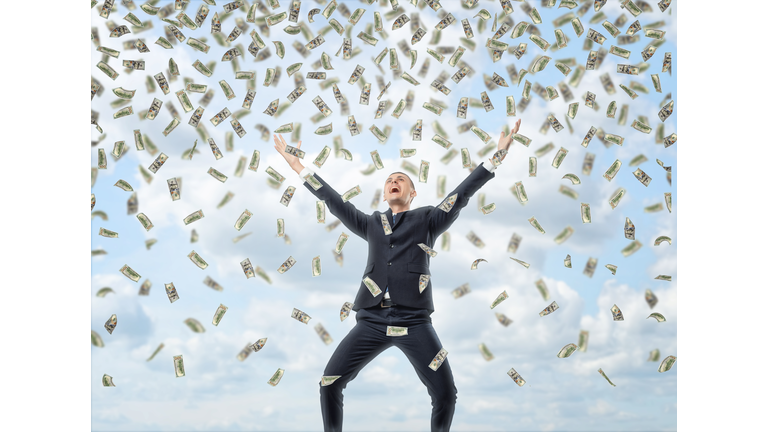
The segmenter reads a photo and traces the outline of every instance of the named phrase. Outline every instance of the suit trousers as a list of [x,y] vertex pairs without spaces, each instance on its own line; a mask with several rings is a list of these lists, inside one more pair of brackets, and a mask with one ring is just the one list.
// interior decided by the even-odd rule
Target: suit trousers
[[[329,360],[324,371],[324,376],[342,376],[329,386],[320,386],[321,408],[325,431],[342,431],[343,411],[343,391],[348,383],[356,377],[362,368],[370,362],[379,354],[392,346],[399,348],[406,356],[414,368],[422,383],[426,386],[432,402],[431,431],[449,431],[453,416],[457,397],[457,392],[448,359],[435,371],[428,367],[442,346],[432,325],[428,310],[410,308],[396,305],[388,308],[378,306],[359,310],[356,315],[356,325],[339,344]],[[387,326],[408,327],[408,334],[403,336],[386,336]]]

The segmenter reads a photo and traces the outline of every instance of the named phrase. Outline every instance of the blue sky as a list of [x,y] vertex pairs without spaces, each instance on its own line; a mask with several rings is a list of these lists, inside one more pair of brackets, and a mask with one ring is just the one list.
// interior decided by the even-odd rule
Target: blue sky
[[[321,94],[339,119],[338,108],[329,90],[311,89],[299,101],[306,105],[303,113],[294,106],[271,124],[258,107],[287,94],[292,80],[284,75],[274,96],[261,86],[251,114],[243,119],[249,134],[217,163],[204,145],[187,167],[177,157],[198,137],[185,121],[165,140],[160,132],[171,119],[164,107],[154,124],[133,117],[111,121],[108,97],[93,103],[109,136],[102,143],[108,153],[117,137],[132,145],[132,129],[140,126],[177,165],[166,164],[150,186],[139,177],[137,164],[148,166],[153,158],[132,150],[102,173],[92,190],[110,221],[92,221],[90,249],[104,248],[109,254],[91,261],[90,325],[105,338],[105,349],[91,348],[91,424],[94,430],[251,429],[254,414],[273,430],[320,429],[316,380],[333,348],[354,323],[335,321],[341,303],[351,300],[362,264],[363,242],[355,238],[346,245],[344,268],[337,267],[329,253],[342,227],[328,233],[313,224],[314,197],[296,195],[287,210],[276,203],[282,190],[266,189],[258,173],[246,172],[242,179],[232,176],[238,155],[262,149],[262,168],[271,164],[298,187],[298,178],[274,157],[253,128],[254,118],[272,128],[298,117],[302,122],[308,158],[331,142],[311,134],[312,94]],[[431,269],[444,280],[444,298],[436,298],[435,327],[450,354],[459,392],[454,430],[505,430],[513,417],[523,430],[574,430],[571,424],[605,429],[675,429],[678,366],[661,375],[645,359],[653,347],[676,356],[676,211],[643,215],[642,207],[661,201],[661,190],[676,193],[676,145],[662,153],[648,142],[647,162],[640,166],[654,178],[647,196],[625,165],[616,180],[630,192],[618,209],[640,213],[633,219],[644,247],[629,259],[621,257],[623,218],[593,206],[593,232],[579,225],[578,206],[555,191],[564,172],[579,173],[583,151],[578,145],[587,127],[574,120],[574,135],[536,132],[549,111],[563,121],[565,105],[554,107],[533,95],[520,131],[535,140],[528,149],[516,145],[493,181],[480,191],[499,208],[487,217],[476,211],[474,198],[452,229],[452,250],[441,254]],[[367,403],[383,404],[382,428],[421,430],[427,425],[429,398],[400,353],[389,350],[374,361],[347,389],[347,430],[364,429]],[[339,193],[359,183],[365,192],[355,204],[367,211],[373,190],[384,180],[358,174],[368,164],[367,151],[378,149],[388,168],[396,165],[396,136],[433,164],[432,176],[446,174],[449,190],[467,174],[454,161],[446,167],[438,161],[445,151],[428,141],[432,114],[419,112],[420,93],[408,118],[424,118],[424,141],[411,145],[408,128],[386,114],[376,125],[391,124],[394,136],[383,147],[364,133],[354,139],[340,129],[345,145],[355,156],[352,163],[331,158],[320,172]],[[582,176],[580,198],[597,203],[616,188],[597,176],[617,157],[627,162],[644,143],[630,127],[632,110],[627,125],[614,132],[626,137],[623,149],[605,149],[594,139],[589,148],[598,154],[591,177]],[[457,147],[480,148],[480,142],[471,134],[458,135],[450,120],[458,96],[478,97],[484,86],[473,81],[470,89],[456,84],[440,121]],[[138,189],[140,211],[153,209],[155,228],[146,236],[137,221],[123,213],[129,193],[110,186],[121,177]],[[527,156],[549,141],[572,150],[558,171],[548,165],[554,151],[539,159],[539,176],[532,182],[526,175]],[[496,108],[490,115],[471,107],[468,116],[496,138],[505,119],[490,119],[492,113],[504,117],[503,88],[489,92]],[[327,348],[311,330],[287,317],[292,307],[302,307],[329,331],[335,342]],[[271,200],[248,225],[255,233],[232,247],[233,223],[241,211]],[[545,323],[533,315],[546,305],[532,285],[541,276],[562,308]],[[516,321],[508,328],[501,327],[485,307],[504,288],[514,297],[501,310]],[[564,343],[575,342],[581,328],[590,330],[589,352],[558,360],[553,355]],[[655,291],[669,323],[641,322],[650,311],[640,296],[646,287]],[[153,282],[148,298],[135,297],[139,287],[116,272],[126,262]],[[237,264],[246,256],[273,276],[273,285],[244,277]],[[359,92],[344,81],[363,54],[347,62],[335,60],[342,91],[354,103]],[[533,264],[529,271],[507,262],[506,244],[513,231],[524,236],[516,257]],[[179,224],[182,217],[202,207],[207,217],[196,223],[201,242],[189,245],[189,228]],[[243,345],[265,335],[270,338],[265,350],[240,363],[234,357]],[[171,204],[164,181],[172,171],[184,179],[182,201]],[[270,235],[257,236],[258,228],[272,234],[279,214],[286,218],[292,246]],[[577,97],[591,87],[603,109],[609,100],[596,78],[589,88],[587,76],[573,93]],[[532,201],[522,209],[510,194],[509,186],[522,179]],[[563,246],[537,239],[554,234],[568,223],[577,231]],[[323,295],[308,269],[311,257],[320,254],[323,260]],[[619,330],[605,313],[612,303],[620,304],[629,324]],[[171,356],[184,353],[188,374],[183,380],[172,376]],[[417,186],[420,206],[440,202],[429,183]],[[233,84],[239,102],[245,86],[233,80],[230,65],[218,65],[216,72]],[[197,269],[185,257],[193,247],[212,265],[205,271]],[[599,266],[591,280],[580,274],[587,256],[600,256]],[[513,389],[504,375],[514,366],[530,385]],[[211,165],[231,176],[224,186],[201,174]],[[462,238],[471,228],[487,243],[486,250],[478,251]],[[297,258],[297,266],[279,279],[275,269],[289,254]],[[208,321],[220,302],[231,308],[217,329]],[[179,290],[181,301],[170,305],[161,288],[171,280]],[[278,366],[288,371],[280,385],[273,389],[264,382]],[[203,335],[191,334],[182,321],[194,316],[207,328]],[[474,292],[456,301],[448,291],[467,280]],[[125,371],[111,374],[119,387],[104,389],[99,380],[105,369]],[[101,328],[111,313],[118,313],[119,326],[111,337]],[[234,181],[235,200],[217,212],[215,206]],[[673,185],[670,189],[655,158],[673,166]],[[145,90],[138,71],[127,77],[124,87]],[[224,293],[214,292],[201,283],[208,274],[225,287]],[[650,240],[663,233],[673,238],[673,246],[653,247]],[[497,357],[486,364],[476,349],[483,341]],[[184,74],[196,57],[173,52]],[[122,234],[118,241],[97,236],[99,225]],[[573,47],[578,62],[586,54],[578,43],[551,56],[560,59]],[[526,223],[535,214],[547,231],[543,237]],[[466,273],[473,258],[489,259],[476,274]],[[110,286],[117,292],[101,300],[92,296],[101,286]],[[375,105],[366,113],[354,111],[359,122],[370,126]],[[618,386],[612,389],[594,372],[601,366]],[[215,98],[206,110],[204,121],[226,103]],[[419,13],[430,28],[437,20],[428,7]],[[151,363],[143,362],[161,341],[167,345]],[[394,81],[389,98],[396,104],[403,81]],[[560,268],[565,252],[573,255],[573,270]],[[529,43],[529,53],[518,63],[518,70],[529,63],[536,48]],[[646,101],[655,108],[644,113],[655,126],[658,102]],[[504,76],[478,48],[473,55]],[[210,131],[223,151],[223,132],[206,125]],[[101,41],[108,40],[100,17],[92,11],[91,22],[101,24]],[[534,78],[544,86],[547,72],[560,74],[551,66]],[[93,67],[90,73],[109,89],[108,79]],[[672,274],[672,284],[653,280],[655,274]],[[142,94],[133,105],[147,107],[152,98]],[[387,46],[394,46],[403,29],[390,33]],[[606,262],[619,265],[616,278],[603,267]],[[545,22],[563,13],[541,9]],[[268,61],[251,64],[261,77]],[[143,240],[155,237],[159,241],[147,252]],[[288,46],[282,68],[295,61]],[[616,63],[609,54],[598,73]],[[91,66],[100,59],[91,43]],[[459,315],[488,318],[461,322]],[[675,113],[664,126],[674,132]],[[668,40],[651,61],[673,45]],[[356,29],[373,19],[368,11]],[[439,73],[433,60],[428,79]],[[497,3],[481,2],[479,7],[498,8]],[[515,6],[514,21],[525,19]],[[553,206],[547,198],[568,200]],[[285,410],[301,413],[287,419]],[[651,412],[658,423],[646,423]],[[377,72],[373,63],[365,71]]]
[[[152,44],[149,53],[123,51],[119,59],[145,59],[147,70],[124,74],[113,82],[94,67],[92,75],[109,89],[93,103],[108,137],[99,146],[110,152],[114,140],[123,139],[132,147],[132,130],[139,127],[170,158],[148,185],[138,173],[137,165],[148,166],[155,158],[147,152],[131,150],[101,171],[92,192],[97,196],[97,208],[109,214],[109,221],[93,220],[91,249],[107,249],[108,255],[93,258],[91,292],[108,285],[117,292],[107,298],[92,298],[91,325],[97,332],[111,313],[118,313],[119,325],[113,335],[104,335],[105,349],[92,348],[92,426],[94,430],[315,430],[321,427],[316,382],[336,344],[355,323],[337,320],[342,303],[353,300],[367,245],[355,236],[346,244],[343,268],[336,265],[331,252],[342,226],[328,234],[314,219],[314,201],[278,154],[263,140],[253,124],[260,123],[272,130],[288,122],[301,122],[305,165],[338,134],[353,154],[351,162],[333,157],[317,172],[340,193],[358,184],[363,192],[354,205],[369,212],[373,191],[400,165],[398,148],[417,148],[414,159],[433,162],[428,184],[418,184],[416,205],[437,204],[436,176],[445,174],[449,191],[467,175],[457,158],[447,165],[438,161],[447,151],[431,142],[432,122],[438,120],[457,148],[468,147],[476,164],[483,144],[473,133],[458,134],[454,112],[460,96],[479,98],[487,90],[496,109],[490,112],[470,107],[467,117],[496,138],[506,122],[505,95],[520,97],[522,85],[488,91],[481,75],[495,72],[508,79],[507,64],[527,69],[541,51],[529,41],[528,52],[520,61],[508,54],[494,64],[482,47],[467,51],[462,58],[478,71],[458,84],[445,82],[452,91],[447,97],[427,88],[442,70],[451,75],[456,69],[432,60],[426,79],[416,75],[425,58],[431,32],[415,47],[420,52],[416,67],[409,72],[420,81],[413,108],[397,121],[389,113],[374,121],[379,70],[369,59],[401,39],[409,40],[411,26],[381,35],[376,48],[365,45],[354,36],[373,20],[373,9],[352,29],[353,45],[364,51],[349,62],[333,55],[342,38],[334,33],[305,60],[290,46],[292,39],[308,42],[280,31],[287,21],[262,34],[269,47],[274,39],[287,45],[285,58],[254,62],[249,53],[240,59],[240,68],[257,72],[257,94],[251,112],[240,120],[248,133],[244,138],[235,137],[232,151],[225,151],[226,122],[215,128],[207,120],[224,107],[238,111],[245,92],[245,82],[235,80],[231,64],[219,62],[224,50],[207,34],[207,21],[202,30],[183,31],[188,37],[207,37],[212,50],[205,55],[179,43],[169,51]],[[460,398],[454,418],[454,430],[507,430],[511,414],[523,430],[618,429],[629,420],[637,429],[673,430],[676,422],[677,369],[658,375],[656,363],[645,361],[652,349],[661,349],[662,356],[677,355],[676,211],[644,214],[643,207],[662,201],[664,192],[672,192],[676,204],[676,147],[666,148],[628,126],[640,114],[648,117],[654,129],[660,124],[656,115],[664,95],[677,92],[673,75],[661,74],[663,93],[653,93],[650,72],[660,72],[664,51],[675,55],[675,16],[656,12],[640,16],[642,23],[664,20],[668,40],[650,61],[651,69],[637,78],[615,74],[616,63],[641,63],[639,52],[651,39],[646,38],[627,47],[634,52],[629,61],[608,55],[597,71],[587,71],[579,86],[570,89],[578,101],[588,90],[595,93],[600,110],[591,111],[581,103],[573,133],[538,130],[550,111],[564,123],[567,106],[564,96],[549,102],[534,94],[522,117],[522,133],[533,140],[529,148],[515,144],[494,180],[488,183],[451,227],[451,251],[443,251],[432,265],[436,312],[431,316],[443,344],[450,353]],[[404,357],[394,349],[382,354],[346,390],[345,426],[348,430],[366,430],[369,412],[365,407],[383,403],[378,427],[383,430],[419,430],[428,426],[429,399]],[[217,162],[204,142],[197,142],[201,153],[184,162],[180,156],[198,136],[182,113],[182,124],[166,138],[161,133],[172,118],[165,106],[153,122],[132,116],[112,121],[112,86],[138,90],[132,102],[135,113],[147,107],[156,96],[183,112],[173,93],[184,85],[181,79],[170,82],[171,94],[146,94],[145,78],[167,68],[168,57],[176,61],[183,76],[208,85],[216,92],[201,121],[221,148],[225,157]],[[352,138],[331,90],[305,79],[306,93],[277,119],[261,114],[268,102],[279,97],[282,103],[295,86],[293,77],[282,76],[277,86],[263,87],[265,68],[304,63],[300,72],[304,76],[323,51],[330,53],[335,75],[363,132]],[[118,178],[133,184],[143,211],[156,226],[146,233],[134,216],[124,214],[129,194],[112,186]],[[481,2],[475,11],[450,9],[457,19],[470,18],[478,45],[492,35],[490,22],[481,34],[478,18],[471,18],[481,8],[500,11],[498,3]],[[587,150],[579,145],[591,125],[625,137],[623,147],[606,147],[595,137]],[[372,83],[371,102],[365,107],[356,103],[361,87],[345,83],[357,63],[366,67],[365,80]],[[638,227],[638,239],[645,246],[635,255],[625,258],[619,252],[629,242],[623,236],[624,218],[628,215]],[[579,40],[568,26],[569,47],[548,54],[555,60],[576,58],[576,64],[584,64],[583,36]],[[554,356],[563,345],[576,341],[580,330],[590,330],[589,350],[566,360]],[[384,60],[384,82],[393,82],[384,97],[395,105],[413,86],[392,76]],[[656,180],[646,189],[631,175],[630,158],[642,153],[649,159],[641,167]],[[259,171],[233,176],[238,159],[259,148],[262,158]],[[271,286],[260,279],[245,279],[238,263],[246,257],[271,274]],[[496,308],[515,322],[505,329],[497,321],[487,305],[504,289],[512,298]],[[556,85],[565,78],[553,66],[526,78],[543,86]],[[645,320],[650,312],[642,294],[648,287],[661,299],[654,310],[665,314],[667,323]],[[630,106],[626,125],[605,117],[605,107],[613,100]],[[539,158],[539,175],[527,177],[527,158],[550,141],[556,149]],[[508,259],[506,246],[514,232],[524,237],[515,257],[532,264],[527,270]],[[633,101],[617,87],[633,78],[652,90]],[[240,363],[235,356],[245,344],[269,337],[265,349]],[[555,42],[551,21],[568,11],[541,9],[543,37]],[[315,124],[308,120],[318,112],[310,100],[319,94],[335,113]],[[444,30],[437,46],[456,46],[463,33],[458,23]],[[360,174],[370,163],[368,152],[377,149],[383,158],[386,173]],[[213,76],[207,79],[190,67],[196,59],[218,61]],[[267,165],[277,169],[287,180],[278,190],[265,187]],[[367,130],[373,124],[393,127],[386,145],[378,144]],[[531,201],[523,207],[516,201],[509,188],[522,179]],[[172,355],[184,354],[187,377],[177,379],[170,370]],[[99,26],[102,43],[119,50],[122,41],[106,37],[106,26],[93,10],[93,24]],[[182,200],[171,202],[165,180],[182,177]],[[420,107],[432,97],[449,105],[439,118]],[[617,158],[626,164],[610,184],[600,174]],[[513,366],[530,384],[523,388],[513,388],[505,372]],[[256,213],[241,233],[231,227],[244,208]],[[185,255],[194,249],[211,264],[205,271],[193,266]],[[274,236],[277,217],[285,219],[292,245]],[[135,284],[115,271],[127,263],[144,277]],[[286,185],[300,186],[289,207],[277,204]],[[418,11],[424,27],[431,29],[440,18],[430,8]],[[218,303],[224,303],[230,310],[217,328],[209,323]],[[620,185],[629,193],[615,211],[606,203]],[[329,347],[309,327],[321,322],[335,340]],[[469,282],[474,292],[461,299],[453,299],[449,291],[464,282]],[[414,119],[423,118],[424,130],[421,143],[409,140]],[[294,306],[310,314],[314,320],[304,326],[289,316]],[[561,145],[570,151],[559,170],[551,167],[551,159]],[[596,154],[593,172],[589,176],[580,173],[586,151]],[[486,217],[476,208],[480,193],[498,210]],[[199,319],[207,331],[194,335],[182,322],[189,317]],[[264,384],[277,368],[286,369],[284,380],[274,389]],[[591,203],[593,223],[581,224],[579,202]],[[173,281],[181,300],[170,305],[162,284]],[[312,257],[320,255],[324,274],[314,279],[308,267]],[[576,233],[561,246],[551,240],[565,225]],[[591,279],[581,273],[589,256],[598,257],[598,267]],[[282,276],[274,271],[290,255],[298,261],[295,268]],[[610,71],[616,94],[606,94],[598,75]],[[535,289],[534,281],[543,277],[553,298],[545,301]],[[537,313],[554,299],[562,310],[542,320]],[[227,102],[216,82],[227,79],[237,97]],[[180,219],[201,208],[207,217],[186,227]],[[471,229],[487,243],[480,251],[463,238]],[[656,157],[673,166],[673,185],[667,184]],[[336,130],[326,137],[310,133],[318,126],[333,121]],[[205,172],[210,166],[230,176],[225,184],[211,179]],[[622,308],[626,321],[612,322],[609,307],[616,302]],[[485,343],[497,358],[488,363],[478,354],[478,343]],[[580,192],[575,201],[556,192],[562,183]],[[138,286],[147,278],[153,283],[149,297],[137,297]],[[201,284],[206,275],[224,286],[220,294]],[[100,226],[116,231],[122,236],[111,240],[96,235]],[[100,377],[110,373],[119,387],[103,389]],[[526,220],[534,215],[548,232],[540,235]],[[652,246],[657,235],[670,235],[673,245]],[[583,184],[573,187],[561,176],[576,172]],[[222,209],[215,206],[229,190],[236,197]],[[163,34],[159,22],[143,39],[150,41]],[[600,367],[619,385],[612,389],[597,372]],[[614,21],[621,10],[608,4],[603,11]],[[161,342],[166,345],[157,357],[148,363],[144,361]],[[601,29],[600,23],[588,24],[592,10],[581,18],[586,28]],[[231,238],[249,231],[255,234],[233,245]],[[676,113],[664,125],[666,131],[675,132]],[[518,6],[512,16],[515,22],[528,19]],[[314,34],[325,24],[325,17],[309,25]],[[485,258],[478,271],[469,270],[473,259]],[[234,18],[222,22],[225,35],[234,27]],[[518,401],[518,407],[501,415],[498,409]],[[572,254],[573,268],[563,268],[565,254]],[[674,277],[671,283],[653,279],[658,273]],[[619,266],[615,277],[604,267],[605,263]],[[190,244],[190,231],[196,229],[200,240]],[[143,244],[154,237],[158,242],[148,251]],[[196,108],[201,94],[189,94]],[[247,34],[236,41],[247,47]],[[406,56],[397,54],[408,72]],[[93,50],[94,66],[102,55]],[[350,10],[363,5],[348,1]],[[235,401],[251,400],[241,408]]]

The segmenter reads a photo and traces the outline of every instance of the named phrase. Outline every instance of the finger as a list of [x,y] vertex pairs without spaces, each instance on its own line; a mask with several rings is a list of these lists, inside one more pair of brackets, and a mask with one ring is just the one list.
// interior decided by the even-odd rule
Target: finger
[[506,132],[502,131],[500,137],[500,141],[504,139],[505,137],[505,133]]
[[282,144],[287,146],[287,144],[282,135],[283,134],[278,134],[278,135],[280,139]]
[[301,145],[301,141],[299,141],[297,145],[297,148],[300,148]]

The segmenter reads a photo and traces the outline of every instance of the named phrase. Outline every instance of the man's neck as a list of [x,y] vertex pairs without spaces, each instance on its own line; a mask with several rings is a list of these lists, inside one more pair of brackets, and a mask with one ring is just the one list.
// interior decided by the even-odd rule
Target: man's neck
[[410,210],[409,206],[407,207],[390,207],[390,208],[392,211],[393,215],[396,215],[403,212]]

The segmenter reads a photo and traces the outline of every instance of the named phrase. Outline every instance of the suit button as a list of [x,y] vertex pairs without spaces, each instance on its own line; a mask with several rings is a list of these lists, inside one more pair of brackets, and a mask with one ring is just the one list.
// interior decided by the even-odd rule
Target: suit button
[[393,248],[395,246],[392,244],[390,244],[390,248]]
[[388,265],[390,266],[393,264],[390,262],[388,262]]

